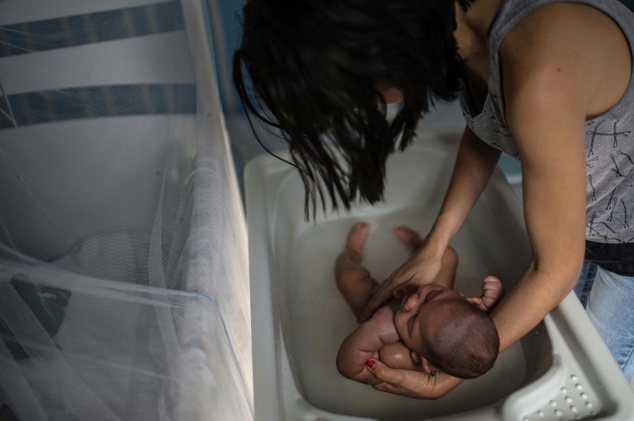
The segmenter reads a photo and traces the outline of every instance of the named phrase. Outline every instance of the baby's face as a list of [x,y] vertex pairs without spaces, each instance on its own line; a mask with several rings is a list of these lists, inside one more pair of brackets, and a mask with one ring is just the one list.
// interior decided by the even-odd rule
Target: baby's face
[[421,287],[416,293],[406,296],[402,301],[400,306],[394,314],[394,323],[397,331],[402,340],[408,347],[422,356],[429,355],[429,345],[433,340],[441,326],[437,323],[440,319],[451,316],[445,313],[450,307],[446,306],[453,301],[467,301],[464,297],[451,289],[437,284],[428,284]]

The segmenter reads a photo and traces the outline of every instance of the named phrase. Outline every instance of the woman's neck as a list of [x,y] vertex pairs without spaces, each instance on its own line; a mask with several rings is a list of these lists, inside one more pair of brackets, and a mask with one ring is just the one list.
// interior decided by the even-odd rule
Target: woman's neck
[[467,67],[486,81],[488,78],[488,51],[487,47],[489,30],[501,6],[502,0],[475,0],[466,13],[456,1],[456,14],[457,28],[454,34],[458,47],[458,53]]

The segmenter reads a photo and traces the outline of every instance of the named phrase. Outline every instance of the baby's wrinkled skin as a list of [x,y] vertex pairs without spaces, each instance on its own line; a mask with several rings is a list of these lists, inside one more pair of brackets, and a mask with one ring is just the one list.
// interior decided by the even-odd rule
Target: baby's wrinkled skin
[[[437,333],[439,320],[446,317],[454,317],[448,304],[454,301],[468,301],[482,310],[489,312],[503,295],[502,285],[495,277],[485,277],[482,296],[466,298],[452,289],[457,265],[457,254],[451,248],[443,259],[443,269],[435,282],[424,286],[415,293],[409,294],[399,301],[395,299],[375,312],[371,318],[361,324],[343,341],[337,356],[337,368],[342,375],[353,380],[372,385],[381,382],[372,374],[369,360],[376,359],[392,368],[422,371],[434,376],[438,369],[421,356],[427,354],[426,346]],[[367,223],[362,222],[354,225],[350,232],[344,252],[339,256],[335,269],[336,283],[357,317],[370,298],[372,289],[376,284],[367,270],[361,264],[361,254],[368,235],[369,227]],[[413,252],[420,247],[422,241],[416,232],[400,226],[395,231],[400,240]]]

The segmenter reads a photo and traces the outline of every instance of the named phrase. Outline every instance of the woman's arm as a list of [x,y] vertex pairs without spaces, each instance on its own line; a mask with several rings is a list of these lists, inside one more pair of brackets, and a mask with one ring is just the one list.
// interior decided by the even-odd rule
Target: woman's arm
[[[553,43],[546,48],[547,40],[531,29],[519,26],[520,31],[506,38],[503,48],[507,58],[503,67],[507,119],[520,151],[522,159],[523,197],[525,222],[532,250],[530,267],[491,314],[499,331],[502,351],[519,340],[547,315],[573,288],[580,272],[584,254],[585,240],[586,179],[584,129],[586,116],[596,75],[591,74],[583,63],[589,52],[580,44]],[[561,39],[566,33],[558,33],[557,25],[552,25],[550,39]],[[526,44],[527,37],[544,46],[542,50]]]
[[[488,182],[501,153],[479,140],[467,126],[463,135],[449,188],[437,219],[421,250],[380,285],[364,312],[365,317],[389,298],[397,287],[405,288],[409,285],[415,287],[434,281],[441,268],[441,260],[450,240],[462,224]],[[373,388],[384,392],[422,399],[435,399],[440,398],[459,385],[463,380],[442,372],[432,375],[428,373],[409,370],[393,369],[377,360],[375,368],[364,370],[376,378],[372,380]]]
[[394,290],[399,287],[412,292],[420,286],[434,281],[440,270],[442,257],[451,239],[461,226],[486,185],[500,156],[500,152],[479,140],[467,126],[462,138],[451,181],[441,209],[434,225],[425,240],[424,246],[378,287],[362,315],[360,320],[365,320],[378,308],[391,297]]
[[[584,126],[587,117],[599,115],[614,106],[624,93],[628,83],[632,64],[622,33],[610,19],[595,9],[572,3],[559,2],[541,7],[522,21],[505,38],[500,49],[506,117],[520,151],[523,165],[523,200],[526,226],[532,249],[530,267],[491,313],[499,332],[501,351],[519,340],[547,315],[572,289],[578,277],[583,260],[585,241],[585,211],[586,207]],[[412,397],[429,398],[442,396],[458,385],[460,380],[445,375],[438,379],[429,379],[417,373],[394,370],[378,364],[371,372],[384,381],[373,388]]]
[[[545,317],[572,289],[580,271],[583,259],[585,240],[585,195],[584,120],[580,98],[571,85],[572,74],[560,80],[555,66],[554,75],[538,74],[533,78],[526,75],[517,79],[509,77],[509,83],[505,83],[505,91],[510,98],[507,102],[507,115],[522,156],[524,207],[526,226],[532,249],[532,259],[527,271],[491,313],[500,335],[500,349],[504,350],[520,339]],[[392,369],[378,362],[371,372],[384,382],[372,386],[378,390],[423,399],[440,398],[460,384],[461,380],[440,372],[435,378],[422,373]],[[463,214],[459,208],[444,215],[451,215],[434,227],[445,225],[444,233],[451,233]]]

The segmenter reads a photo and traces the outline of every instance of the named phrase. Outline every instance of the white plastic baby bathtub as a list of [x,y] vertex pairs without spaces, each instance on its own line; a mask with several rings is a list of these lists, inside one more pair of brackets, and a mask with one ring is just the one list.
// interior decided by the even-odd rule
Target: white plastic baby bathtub
[[[344,243],[348,230],[356,220],[368,220],[372,226],[364,260],[376,279],[383,279],[406,258],[406,253],[392,233],[393,226],[404,224],[426,233],[443,199],[452,169],[459,136],[456,131],[441,133],[421,133],[407,152],[393,156],[388,163],[388,181],[384,203],[374,206],[358,206],[353,211],[318,215],[316,223],[304,221],[302,185],[295,169],[271,156],[261,156],[250,162],[246,170],[246,188],[251,281],[255,416],[256,420],[416,420],[420,419],[485,420],[513,420],[634,419],[632,391],[604,347],[577,299],[571,295],[521,341],[502,354],[491,371],[478,379],[467,381],[443,398],[435,401],[423,401],[385,394],[341,377],[335,368],[335,356],[341,341],[355,326],[355,319],[335,287],[332,266]],[[510,287],[528,265],[529,251],[520,203],[500,171],[496,171],[487,190],[452,243],[460,257],[456,288],[466,294],[479,294],[482,278],[489,273],[498,275]]]

